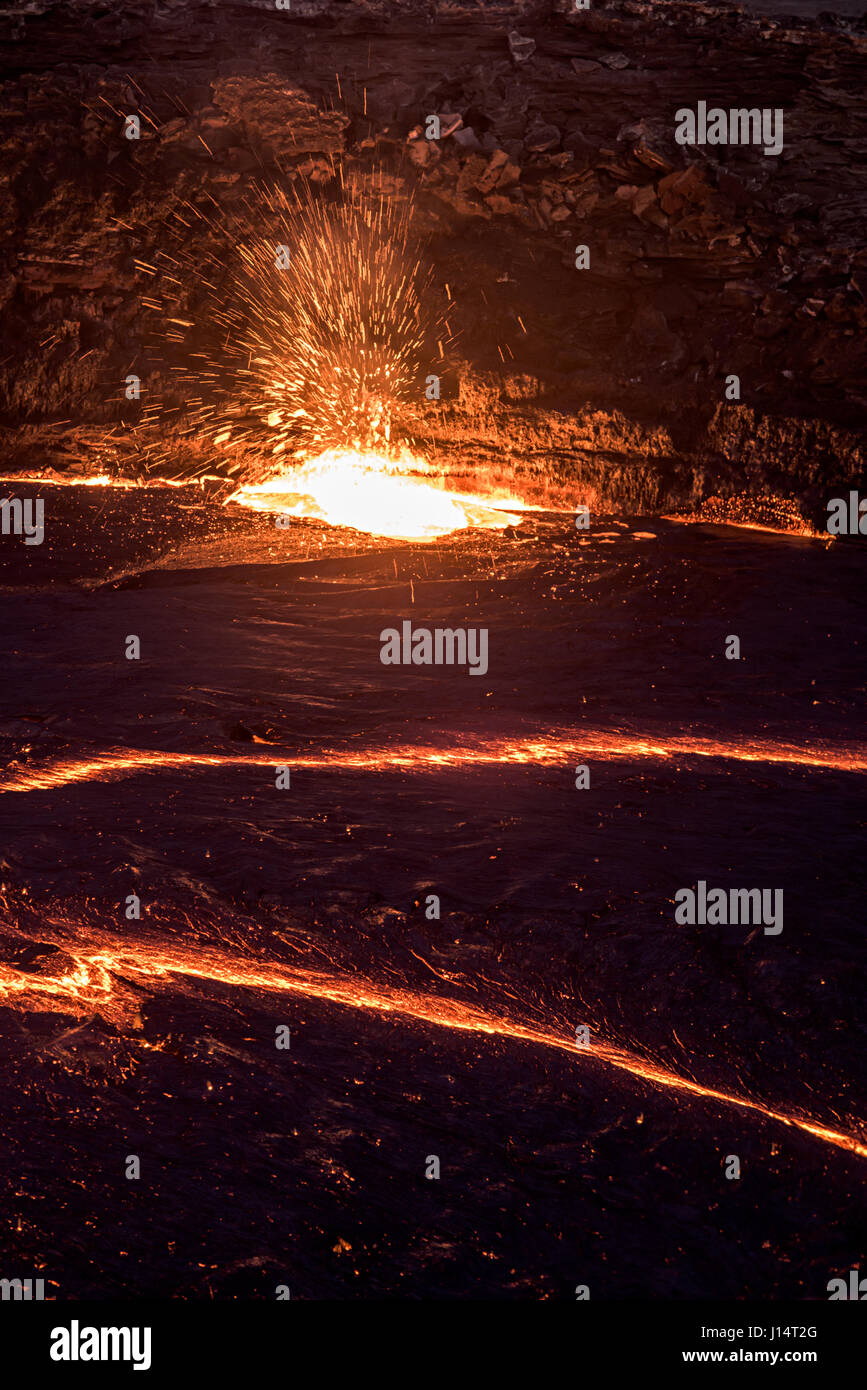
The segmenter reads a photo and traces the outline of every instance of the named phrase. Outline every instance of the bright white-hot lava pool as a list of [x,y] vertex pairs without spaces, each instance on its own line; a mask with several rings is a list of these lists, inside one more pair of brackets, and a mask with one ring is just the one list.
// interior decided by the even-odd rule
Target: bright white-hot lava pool
[[407,453],[397,460],[379,454],[346,450],[330,450],[311,460],[260,483],[242,486],[227,500],[251,509],[292,517],[320,519],[334,525],[349,527],[365,533],[397,539],[429,541],[469,527],[500,529],[519,522],[527,506],[512,495],[495,491],[468,494],[448,491],[438,482],[425,477],[431,466]]

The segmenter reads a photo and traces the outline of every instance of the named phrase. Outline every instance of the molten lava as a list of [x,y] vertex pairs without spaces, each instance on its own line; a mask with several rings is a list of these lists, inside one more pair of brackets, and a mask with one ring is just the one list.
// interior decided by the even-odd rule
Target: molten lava
[[146,980],[164,981],[169,977],[208,981],[237,988],[289,993],[351,1009],[394,1015],[412,1023],[546,1048],[570,1055],[585,1065],[597,1065],[629,1074],[634,1079],[680,1096],[744,1110],[800,1131],[848,1153],[867,1159],[867,1146],[859,1134],[835,1128],[796,1111],[784,1110],[737,1091],[708,1086],[629,1050],[598,1040],[585,1052],[561,1029],[535,1024],[446,997],[374,982],[359,975],[334,974],[236,956],[205,945],[152,939],[134,944],[90,929],[90,939],[70,940],[61,959],[69,962],[57,976],[30,975],[0,961],[0,999],[4,1004],[82,1014],[97,1012],[121,1025],[141,1001],[131,983]]
[[732,742],[699,737],[643,738],[616,730],[582,728],[579,732],[548,730],[532,738],[497,738],[453,735],[437,744],[376,744],[348,749],[324,749],[314,754],[273,745],[271,752],[197,752],[126,748],[95,752],[86,758],[62,757],[26,764],[10,763],[0,787],[0,794],[50,791],[71,785],[104,782],[167,770],[186,772],[201,769],[245,767],[275,767],[279,762],[301,769],[423,773],[454,769],[517,765],[568,767],[575,759],[589,754],[597,758],[674,761],[697,758],[750,763],[783,764],[807,769],[854,773],[867,773],[867,745],[822,746],[806,749],[779,742],[744,739]]
[[425,475],[431,471],[424,461],[405,453],[398,461],[377,453],[334,448],[309,461],[257,484],[241,486],[227,501],[255,510],[280,514],[284,516],[314,518],[372,535],[427,542],[468,527],[500,528],[519,522],[524,505],[512,496],[493,493],[468,494],[448,491]]

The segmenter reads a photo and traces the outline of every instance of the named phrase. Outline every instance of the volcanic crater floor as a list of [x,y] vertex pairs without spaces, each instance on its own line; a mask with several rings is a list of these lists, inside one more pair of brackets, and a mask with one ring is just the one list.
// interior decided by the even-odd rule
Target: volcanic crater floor
[[[765,532],[640,517],[596,517],[585,536],[567,515],[536,513],[505,533],[466,531],[425,546],[388,541],[308,522],[278,532],[271,519],[212,505],[197,492],[57,488],[43,547],[4,546],[0,624],[9,677],[0,720],[3,825],[0,1045],[9,1094],[2,1123],[4,1244],[8,1266],[40,1273],[54,1297],[270,1298],[285,1283],[294,1298],[568,1298],[584,1283],[594,1298],[824,1298],[828,1278],[857,1264],[864,1238],[863,1156],[797,1125],[798,1118],[863,1144],[863,765],[864,548]],[[673,894],[700,879],[711,885],[784,888],[785,930],[676,925]],[[379,633],[408,619],[418,626],[488,629],[489,670],[476,678],[464,668],[383,666]],[[725,1156],[739,1155],[743,1178],[725,1181]],[[635,1059],[633,1071],[607,1063],[605,1048]],[[742,660],[725,660],[727,635],[740,636]],[[139,895],[142,920],[125,920],[124,902]],[[140,636],[141,660],[124,659],[128,635]],[[587,1052],[573,1046],[579,1024],[592,1030]],[[124,1178],[131,1154],[141,1157],[141,1180]],[[575,788],[577,764],[590,766],[590,787]],[[440,898],[440,920],[426,918],[428,895]],[[431,1155],[440,1158],[440,1180],[424,1178]],[[279,1025],[291,1030],[289,1049],[274,1047]],[[286,765],[292,784],[276,789],[275,768]]]

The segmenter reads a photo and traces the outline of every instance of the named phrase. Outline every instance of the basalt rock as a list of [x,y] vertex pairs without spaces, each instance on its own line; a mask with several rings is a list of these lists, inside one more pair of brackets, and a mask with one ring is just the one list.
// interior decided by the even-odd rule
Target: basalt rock
[[261,77],[236,76],[218,79],[213,86],[213,104],[243,127],[252,140],[270,148],[277,157],[316,152],[336,152],[342,148],[349,117],[342,112],[322,110],[305,90],[272,73]]

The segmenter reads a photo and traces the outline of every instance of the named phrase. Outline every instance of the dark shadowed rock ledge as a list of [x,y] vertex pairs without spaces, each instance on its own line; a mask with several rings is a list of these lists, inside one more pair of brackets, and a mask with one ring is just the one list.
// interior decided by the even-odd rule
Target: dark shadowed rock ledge
[[[292,0],[289,12],[265,5],[31,3],[0,15],[3,198],[0,202],[0,295],[5,323],[0,373],[0,410],[8,463],[100,467],[128,464],[144,446],[117,386],[142,357],[150,282],[134,265],[152,258],[185,203],[237,209],[255,180],[369,181],[385,170],[390,197],[412,198],[439,281],[448,284],[455,345],[444,360],[442,402],[425,407],[413,430],[424,446],[467,467],[515,456],[523,468],[550,479],[583,478],[595,497],[636,509],[693,504],[712,493],[775,491],[815,508],[829,492],[863,477],[867,351],[867,99],[864,88],[867,24],[863,21],[775,22],[731,7],[633,0],[570,14],[570,4],[364,3],[347,0]],[[782,109],[785,147],[777,158],[751,146],[680,146],[674,139],[675,111],[698,104]],[[141,140],[123,140],[122,116],[141,112]],[[189,317],[202,308],[198,285],[184,286]],[[424,138],[429,114],[441,116],[441,140]],[[725,400],[726,377],[740,377],[740,402]],[[590,268],[575,269],[577,245],[590,247]],[[172,366],[147,362],[151,385]]]

